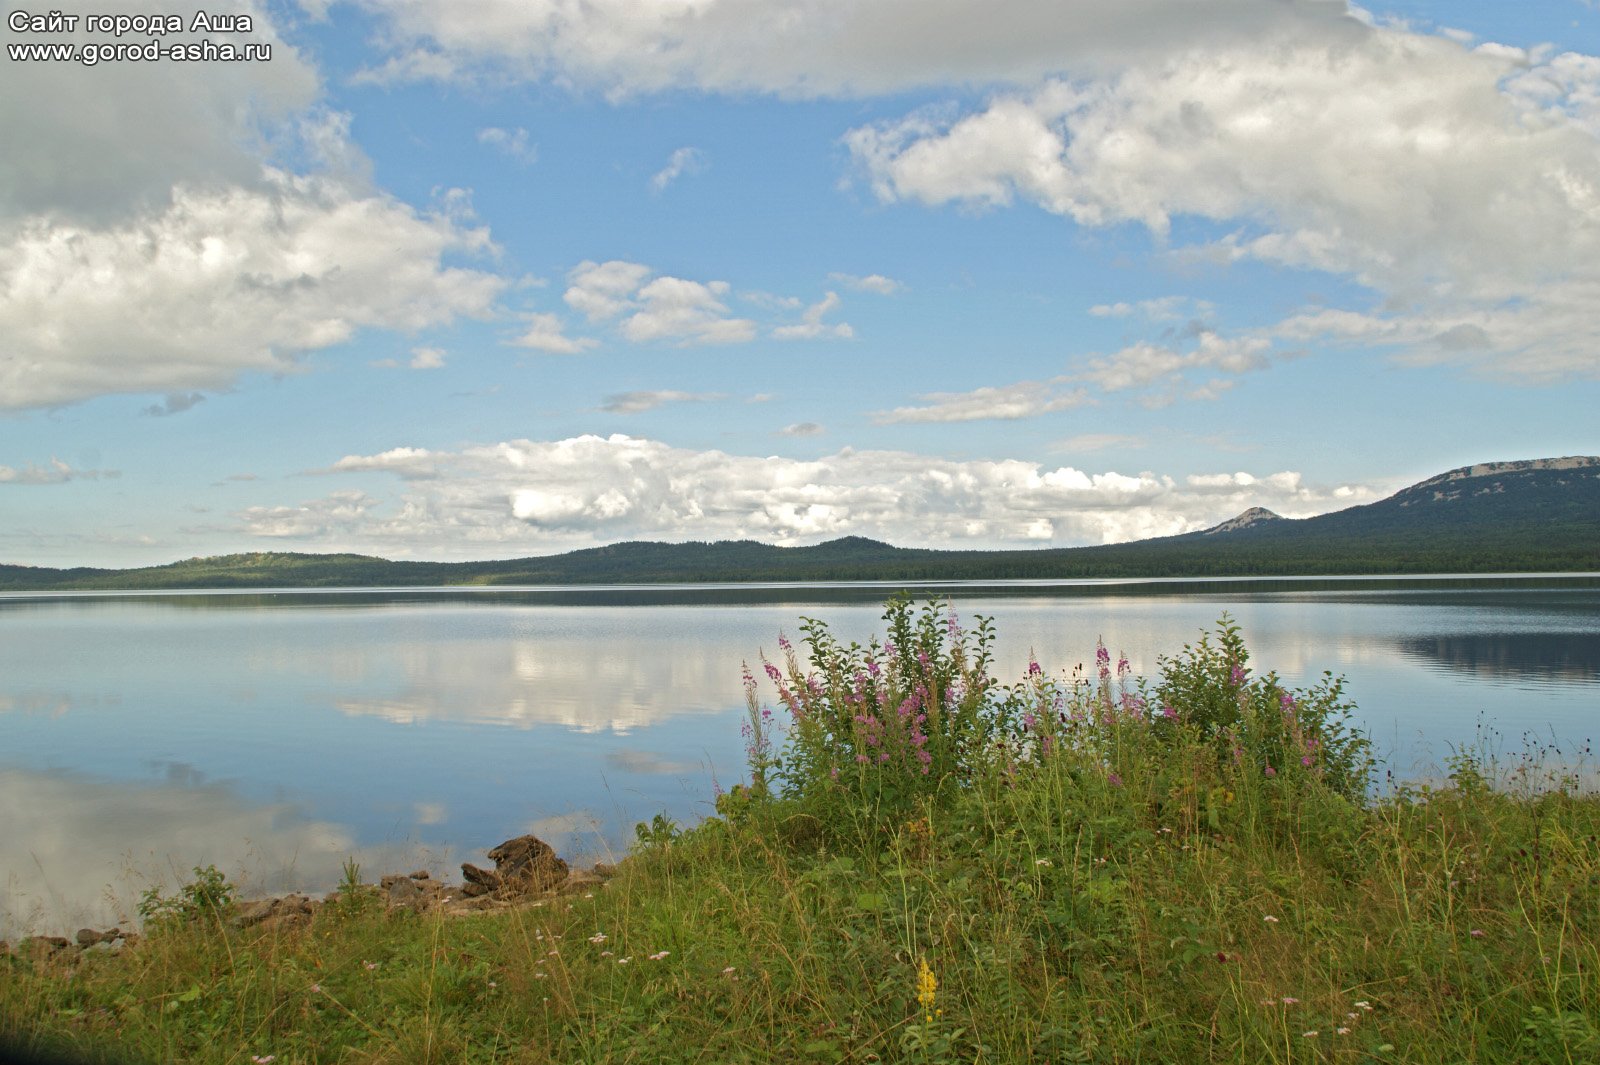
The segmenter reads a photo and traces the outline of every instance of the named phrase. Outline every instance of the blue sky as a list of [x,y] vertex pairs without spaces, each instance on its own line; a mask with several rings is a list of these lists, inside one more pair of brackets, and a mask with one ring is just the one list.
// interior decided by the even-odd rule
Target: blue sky
[[[271,43],[270,62],[0,62],[0,562],[131,565],[242,550],[350,551],[433,559],[518,557],[624,540],[752,539],[797,545],[856,533],[910,546],[1065,546],[1190,531],[1259,504],[1295,517],[1339,509],[1468,462],[1600,453],[1600,7],[1583,0],[1354,6],[1323,0],[984,0],[629,0],[237,3],[251,31],[164,36]],[[4,43],[114,43],[112,35],[7,28]],[[193,6],[140,2],[125,12],[193,16]]]

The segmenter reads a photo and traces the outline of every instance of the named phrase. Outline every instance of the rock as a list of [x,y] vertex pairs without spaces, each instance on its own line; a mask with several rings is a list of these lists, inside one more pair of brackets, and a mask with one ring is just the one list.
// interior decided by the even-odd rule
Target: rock
[[284,896],[242,903],[230,921],[235,927],[244,928],[260,924],[275,928],[308,923],[311,917],[323,903],[297,893]]
[[409,874],[411,880],[430,880],[430,873],[426,870],[418,870]]
[[65,951],[70,950],[72,944],[66,938],[57,936],[34,936],[22,941],[19,948],[20,952],[36,961],[41,961],[52,958]]
[[604,879],[589,872],[575,871],[570,873],[565,881],[561,883],[557,889],[559,894],[565,895],[591,893],[605,884]]
[[604,879],[609,879],[613,878],[617,875],[618,869],[617,865],[611,863],[597,862],[593,867],[592,871],[595,876]]
[[380,887],[390,908],[406,908],[421,912],[432,909],[441,903],[447,889],[444,885],[425,877],[419,879],[413,874],[409,876],[384,876],[380,882]]
[[466,882],[460,891],[463,896],[470,898],[492,895],[499,898],[509,899],[552,891],[568,878],[568,866],[547,843],[531,835],[524,835],[504,842],[487,853],[495,863],[495,869],[490,871],[468,863],[461,865]]
[[100,943],[116,941],[121,935],[120,930],[114,929],[102,932],[87,928],[77,930],[76,937],[77,945],[81,948],[87,948]]
[[488,857],[496,862],[496,872],[508,887],[515,882],[523,894],[550,890],[560,884],[568,876],[568,866],[547,843],[531,835],[524,835],[505,842],[488,852]]
[[462,870],[465,880],[461,893],[469,898],[491,894],[501,888],[502,882],[498,872],[483,869],[469,863],[463,863]]

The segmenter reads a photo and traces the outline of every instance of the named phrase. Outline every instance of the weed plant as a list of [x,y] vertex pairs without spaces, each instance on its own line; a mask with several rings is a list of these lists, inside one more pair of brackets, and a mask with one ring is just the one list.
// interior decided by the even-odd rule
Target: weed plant
[[[235,929],[225,920],[152,921],[138,946],[70,961],[24,949],[0,961],[0,1033],[28,1048],[65,1051],[83,1060],[245,1062],[1528,1062],[1571,1065],[1600,1061],[1600,803],[1565,764],[1523,762],[1509,770],[1480,750],[1457,751],[1440,781],[1373,789],[1371,752],[1334,677],[1300,690],[1252,669],[1243,637],[1228,617],[1142,682],[1101,647],[1092,672],[1052,676],[1036,664],[1009,686],[990,677],[990,623],[966,628],[943,607],[890,603],[885,636],[864,646],[840,644],[819,622],[805,622],[803,651],[780,643],[777,662],[763,662],[773,702],[748,678],[750,780],[718,798],[716,815],[688,828],[657,816],[607,887],[464,918],[383,911],[355,875],[306,930]],[[179,892],[189,902],[221,897],[212,884]]]

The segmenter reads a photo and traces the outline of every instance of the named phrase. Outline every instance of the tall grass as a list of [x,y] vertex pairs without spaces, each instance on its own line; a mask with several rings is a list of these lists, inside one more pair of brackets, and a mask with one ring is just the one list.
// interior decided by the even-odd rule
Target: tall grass
[[1300,691],[1252,668],[1242,635],[1228,619],[1142,682],[1102,650],[1088,675],[1051,675],[1038,666],[1007,686],[990,677],[989,624],[965,627],[942,608],[890,603],[885,636],[865,646],[841,645],[819,623],[765,668],[771,699],[750,679],[751,781],[718,798],[718,814],[685,831],[659,818],[605,889],[538,900],[510,913],[453,918],[388,911],[352,884],[304,930],[235,930],[215,906],[171,907],[142,943],[117,955],[5,959],[0,1021],[9,1039],[107,1060],[457,1062],[1077,1061],[1592,1062],[1600,1059],[1600,801],[1564,772],[1501,782],[1497,763],[1476,751],[1458,753],[1440,782],[1372,790],[1370,752],[1333,677]]

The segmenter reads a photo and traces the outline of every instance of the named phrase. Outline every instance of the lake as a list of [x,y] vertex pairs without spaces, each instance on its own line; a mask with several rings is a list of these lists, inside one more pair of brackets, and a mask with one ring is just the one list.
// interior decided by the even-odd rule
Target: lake
[[[574,861],[623,854],[635,823],[661,812],[686,823],[708,814],[715,792],[743,779],[741,664],[775,652],[780,630],[797,639],[802,615],[825,619],[842,639],[863,641],[881,630],[882,601],[898,584],[469,590],[0,595],[0,866],[0,936],[126,921],[142,889],[177,883],[192,866],[216,863],[253,893],[330,889],[351,857],[369,877],[421,867],[445,874],[507,837],[533,831]],[[1397,776],[1426,776],[1457,745],[1520,750],[1526,734],[1579,752],[1600,718],[1600,577],[953,583],[916,591],[952,599],[960,616],[992,615],[999,635],[995,674],[1006,683],[1022,676],[1031,650],[1053,675],[1092,661],[1098,638],[1145,676],[1227,611],[1243,626],[1257,672],[1272,670],[1299,686],[1329,671],[1346,676],[1359,721]]]

